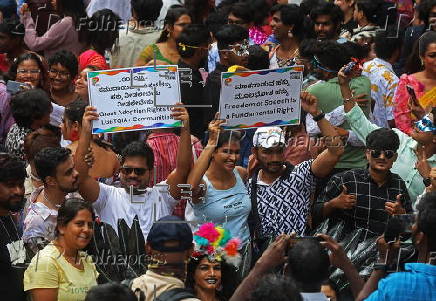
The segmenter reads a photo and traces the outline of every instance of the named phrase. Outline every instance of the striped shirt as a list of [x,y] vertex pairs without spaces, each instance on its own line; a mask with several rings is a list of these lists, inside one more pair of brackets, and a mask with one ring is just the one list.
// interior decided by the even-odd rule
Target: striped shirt
[[[176,168],[177,152],[180,140],[180,137],[173,133],[151,133],[145,142],[153,149],[154,157],[154,174],[151,179],[148,187],[152,187],[157,183],[159,183],[167,179],[168,175]],[[186,200],[180,200],[174,210],[173,214],[178,216],[184,219]],[[202,146],[199,140],[191,135],[191,141],[195,154],[195,158],[199,157],[202,151]]]

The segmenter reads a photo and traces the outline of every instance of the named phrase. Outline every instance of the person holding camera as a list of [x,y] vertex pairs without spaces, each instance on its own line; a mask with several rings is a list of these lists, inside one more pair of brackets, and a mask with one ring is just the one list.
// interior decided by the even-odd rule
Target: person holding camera
[[296,237],[295,233],[289,236],[287,235],[280,235],[276,239],[267,249],[256,263],[249,275],[243,281],[233,295],[230,301],[248,300],[253,292],[257,290],[258,285],[263,277],[276,269],[284,266],[284,276],[292,278],[300,291],[303,301],[328,300],[321,290],[322,283],[328,278],[330,266],[332,266],[342,269],[350,284],[351,289],[355,298],[361,290],[364,284],[356,269],[347,256],[342,246],[329,236],[324,234],[320,234],[314,237]]
[[405,272],[399,272],[386,276],[386,267],[396,261],[396,254],[398,253],[399,243],[395,242],[388,244],[383,236],[379,238],[377,242],[378,254],[378,263],[357,299],[358,301],[365,300],[370,301],[383,300],[387,301],[392,300],[400,301],[405,300],[417,300],[424,301],[436,299],[436,192],[428,192],[422,199],[418,205],[418,214],[415,223],[412,228],[412,239],[415,247],[418,252],[418,262],[414,263],[405,263]]

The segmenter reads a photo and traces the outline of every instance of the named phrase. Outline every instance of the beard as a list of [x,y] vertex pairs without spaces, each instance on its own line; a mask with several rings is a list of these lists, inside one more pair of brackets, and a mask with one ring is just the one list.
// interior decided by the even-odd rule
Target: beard
[[[24,208],[25,200],[23,196],[14,196],[16,197],[11,197],[7,202],[7,209],[12,212],[18,212],[22,210]],[[17,202],[14,202],[13,199],[14,198],[19,198],[21,199]]]
[[62,192],[66,194],[76,192],[78,189],[78,181],[74,182],[69,186],[59,186],[59,188]]

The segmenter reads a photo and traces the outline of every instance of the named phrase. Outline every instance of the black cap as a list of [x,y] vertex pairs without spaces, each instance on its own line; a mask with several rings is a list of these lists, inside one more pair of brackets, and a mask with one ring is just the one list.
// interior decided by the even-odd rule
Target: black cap
[[[188,250],[192,248],[193,240],[193,236],[192,231],[188,225],[183,220],[176,216],[170,215],[163,217],[154,223],[147,237],[147,241],[152,249],[162,252],[180,252]],[[166,242],[170,242],[171,240],[171,244],[166,244]]]

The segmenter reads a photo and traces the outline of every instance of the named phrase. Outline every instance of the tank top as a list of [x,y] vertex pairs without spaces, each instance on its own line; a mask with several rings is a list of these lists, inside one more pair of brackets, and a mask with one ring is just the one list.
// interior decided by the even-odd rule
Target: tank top
[[231,188],[224,190],[216,190],[205,174],[203,177],[207,187],[207,191],[203,201],[193,205],[193,220],[199,222],[212,222],[223,227],[231,232],[232,236],[240,238],[243,246],[244,245],[249,242],[250,235],[247,221],[251,208],[251,203],[248,191],[236,168],[233,172],[236,178],[236,184]]

